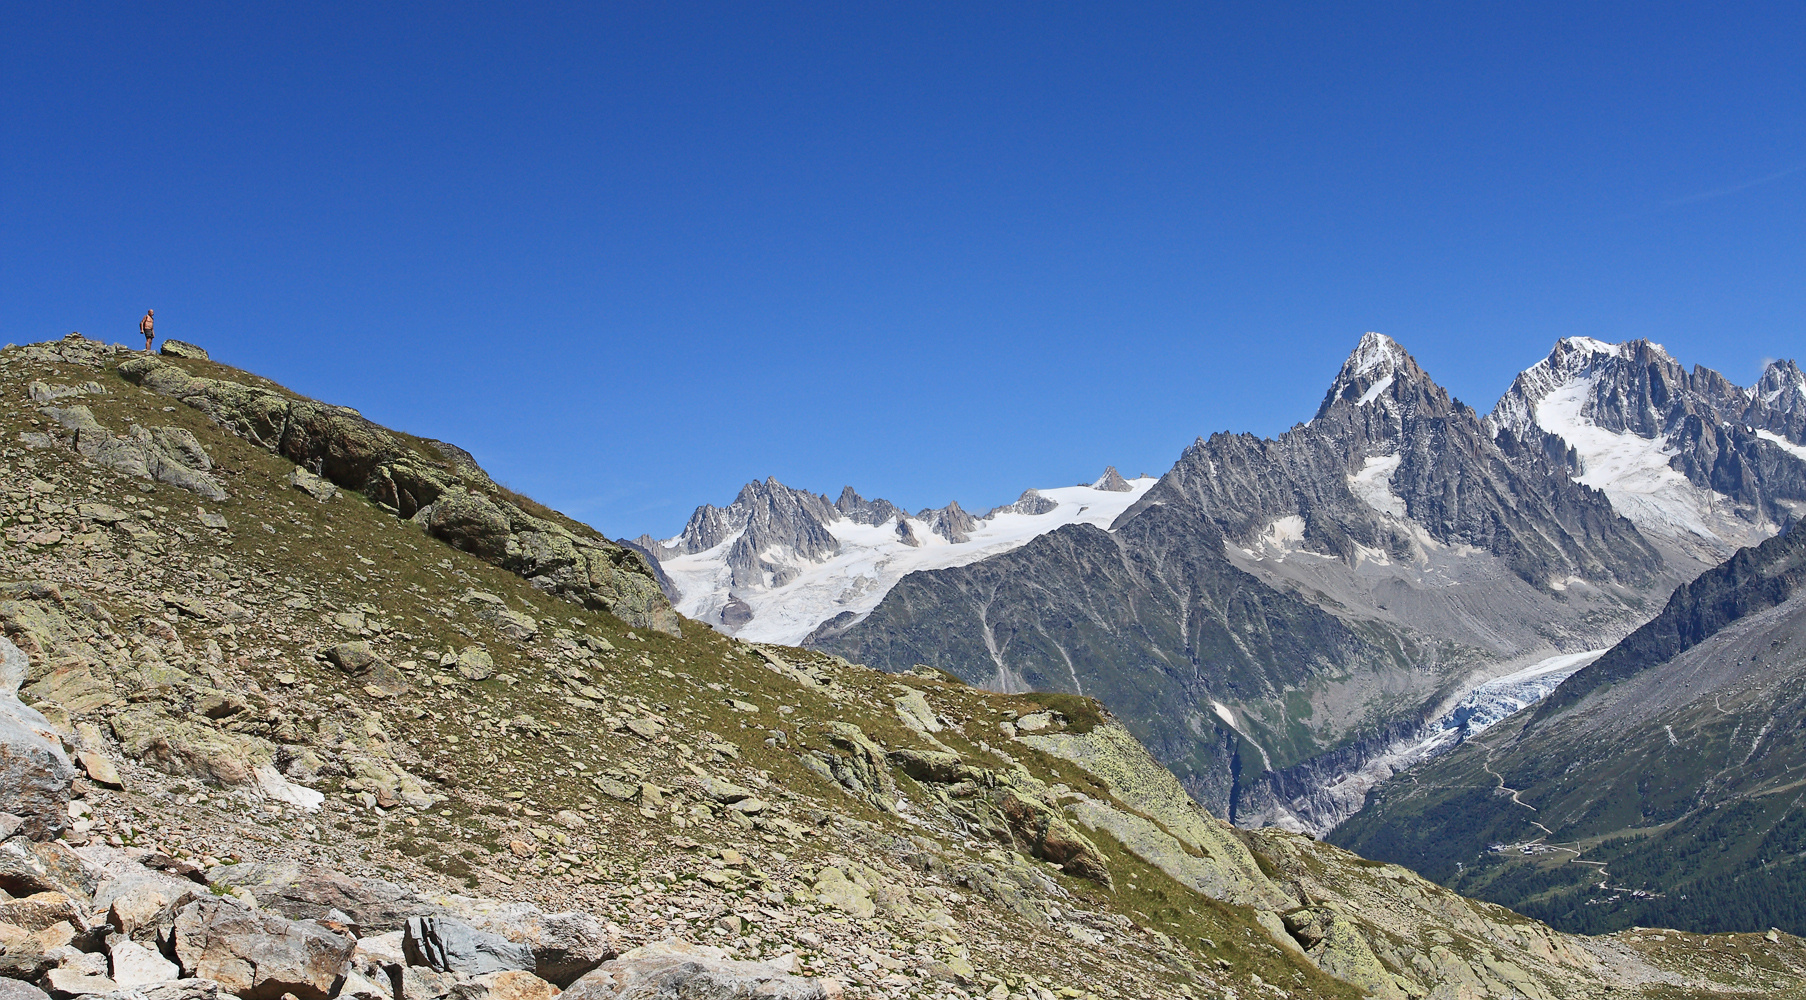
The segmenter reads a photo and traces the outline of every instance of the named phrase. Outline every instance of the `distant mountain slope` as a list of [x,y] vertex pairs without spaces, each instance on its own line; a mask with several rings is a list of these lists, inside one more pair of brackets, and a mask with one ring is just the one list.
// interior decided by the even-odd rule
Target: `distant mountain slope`
[[[821,630],[810,641],[857,660],[899,670],[922,661],[990,686],[1048,685],[1095,695],[1118,711],[1206,804],[1243,822],[1323,831],[1359,806],[1367,786],[1390,772],[1396,747],[1413,744],[1474,685],[1549,657],[1607,645],[1639,621],[1643,594],[1666,585],[1662,558],[1601,494],[1570,481],[1566,465],[1510,433],[1497,433],[1433,382],[1404,350],[1384,335],[1368,334],[1344,364],[1313,420],[1271,440],[1222,433],[1198,442],[1105,533],[1070,529],[1042,537],[1003,558],[905,578],[865,620]],[[1379,769],[1359,782],[1343,780],[1374,762]]]
[[849,620],[869,612],[901,577],[913,571],[962,565],[1016,548],[1034,537],[1071,524],[1107,525],[1147,491],[1155,479],[1124,480],[1112,466],[1093,485],[1025,491],[1017,501],[975,517],[955,504],[910,515],[883,499],[866,500],[848,486],[837,501],[785,486],[774,479],[747,484],[728,508],[699,507],[679,536],[663,541],[641,537],[633,546],[655,557],[677,593],[673,599],[679,611],[729,634],[754,641],[798,642],[827,620]]
[[1713,931],[1767,927],[1806,928],[1806,833],[1800,775],[1806,771],[1806,530],[1797,529],[1746,550],[1677,591],[1661,614],[1562,685],[1538,710],[1517,715],[1459,749],[1377,789],[1367,807],[1333,834],[1334,841],[1364,854],[1406,864],[1452,887],[1529,912],[1569,929],[1594,930],[1652,924]]

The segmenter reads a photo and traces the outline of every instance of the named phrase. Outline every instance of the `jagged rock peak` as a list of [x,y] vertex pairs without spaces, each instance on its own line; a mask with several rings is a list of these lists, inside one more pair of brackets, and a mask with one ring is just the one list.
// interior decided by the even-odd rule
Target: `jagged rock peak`
[[1130,492],[1133,488],[1119,473],[1115,466],[1107,466],[1104,475],[1092,484],[1092,489],[1114,492]]
[[[1613,344],[1587,337],[1560,338],[1547,357],[1520,373],[1489,416],[1493,431],[1506,430],[1523,439],[1535,423],[1535,407],[1554,391],[1578,379],[1600,380],[1614,387],[1628,387],[1633,383],[1647,383],[1652,376],[1657,383],[1656,396],[1666,395],[1658,386],[1686,381],[1686,372],[1660,345],[1642,339]],[[1614,421],[1634,425],[1651,421],[1638,421],[1633,414],[1632,419]],[[1620,388],[1619,399],[1626,395]]]
[[1770,361],[1765,368],[1762,376],[1749,391],[1752,401],[1780,412],[1789,413],[1806,409],[1806,374],[1791,360]]
[[727,509],[706,505],[696,509],[682,533],[660,550],[684,555],[705,551],[738,536],[737,546],[759,553],[776,544],[807,559],[819,559],[838,551],[839,543],[826,527],[844,515],[824,497],[788,487],[771,477],[764,481],[747,483]]
[[868,501],[863,498],[850,486],[845,486],[834,506],[844,516],[857,523],[873,526],[881,525],[890,520],[895,519],[901,522],[907,518],[907,514],[889,501],[877,498]]
[[1024,491],[1016,502],[994,508],[985,514],[981,520],[988,520],[1000,514],[1011,513],[1033,516],[1049,513],[1059,508],[1059,503],[1043,495],[1036,489],[1031,488]]
[[932,532],[941,536],[951,543],[962,543],[969,540],[969,533],[979,527],[980,521],[961,508],[956,501],[950,501],[947,506],[939,509],[925,509],[917,514],[917,518],[927,524]]
[[1345,362],[1325,396],[1316,416],[1321,417],[1328,413],[1338,400],[1346,400],[1358,406],[1369,405],[1384,398],[1398,381],[1433,384],[1409,353],[1390,337],[1376,332],[1365,333]]

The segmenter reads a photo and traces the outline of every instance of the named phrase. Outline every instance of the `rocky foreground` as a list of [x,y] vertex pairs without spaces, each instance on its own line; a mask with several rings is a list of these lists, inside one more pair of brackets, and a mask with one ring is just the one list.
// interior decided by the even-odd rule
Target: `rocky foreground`
[[740,643],[673,614],[641,556],[496,485],[456,447],[387,430],[176,345],[153,357],[75,337],[0,352],[0,812],[0,1000],[54,997],[439,1000],[641,997],[1513,997],[1806,995],[1802,942],[1783,934],[1573,936],[1301,836],[1234,829],[1198,809],[1138,743],[1086,698],[987,694],[934,671],[887,675],[821,653]]

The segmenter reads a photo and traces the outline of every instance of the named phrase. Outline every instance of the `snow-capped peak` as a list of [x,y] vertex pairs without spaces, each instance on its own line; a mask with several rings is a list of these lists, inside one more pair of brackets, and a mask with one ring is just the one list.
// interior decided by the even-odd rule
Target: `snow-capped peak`
[[[1771,421],[1758,410],[1777,410],[1759,396],[1704,368],[1688,372],[1659,345],[1641,339],[1613,345],[1582,336],[1560,339],[1547,357],[1519,374],[1488,418],[1495,435],[1506,433],[1527,441],[1545,432],[1561,439],[1577,462],[1573,475],[1579,482],[1598,489],[1648,537],[1711,563],[1773,530],[1761,512],[1752,508],[1738,515],[1738,503],[1714,490],[1709,480],[1686,471],[1701,468],[1698,448],[1709,447],[1716,454],[1717,440],[1700,444],[1701,426],[1712,433],[1731,422],[1764,425]],[[1773,365],[1765,374],[1766,390],[1791,399],[1788,382],[1791,363]]]
[[1571,353],[1586,353],[1616,357],[1620,355],[1620,346],[1586,336],[1562,337],[1558,342],[1557,351],[1564,349]]
[[1783,413],[1791,413],[1806,407],[1806,375],[1792,360],[1770,361],[1765,367],[1762,377],[1748,392],[1750,399],[1764,406]]
[[1400,378],[1410,381],[1427,378],[1411,357],[1392,337],[1369,331],[1362,337],[1354,351],[1347,358],[1327,393],[1316,416],[1323,417],[1338,400],[1347,400],[1358,406],[1367,406],[1381,400]]
[[[1576,336],[1559,339],[1547,357],[1520,373],[1495,407],[1489,419],[1495,435],[1501,430],[1509,430],[1514,436],[1523,437],[1536,422],[1535,409],[1553,392],[1578,380],[1594,383],[1630,384],[1641,381],[1640,372],[1652,365],[1668,370],[1675,377],[1684,376],[1677,362],[1658,344],[1641,339],[1613,345],[1590,337]],[[1620,421],[1606,420],[1616,430],[1624,429]],[[1586,408],[1590,415],[1596,407],[1590,403]]]
[[1399,362],[1409,359],[1409,355],[1391,338],[1378,332],[1366,332],[1343,366],[1343,373],[1353,375],[1362,375],[1383,368],[1378,375],[1391,374]]

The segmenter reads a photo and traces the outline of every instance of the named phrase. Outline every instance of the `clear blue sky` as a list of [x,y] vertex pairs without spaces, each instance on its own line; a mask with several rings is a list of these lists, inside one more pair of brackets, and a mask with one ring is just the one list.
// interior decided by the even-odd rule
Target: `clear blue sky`
[[1090,480],[1106,464],[1159,474],[1194,436],[1225,428],[1272,434],[1307,416],[1362,331],[1391,333],[1456,394],[1482,410],[1560,335],[1654,339],[1747,385],[1765,356],[1806,356],[1806,5],[1515,4],[1094,5],[1036,4],[221,4],[11,4],[0,18],[0,340],[40,340],[74,331],[130,342],[144,308],[156,307],[160,332],[206,345],[216,356],[398,427],[467,445],[498,478],[617,535],[672,534],[697,503],[729,501],[742,481],[768,476],[829,493],[847,483],[913,508],[954,500],[981,510],[1031,487]]

